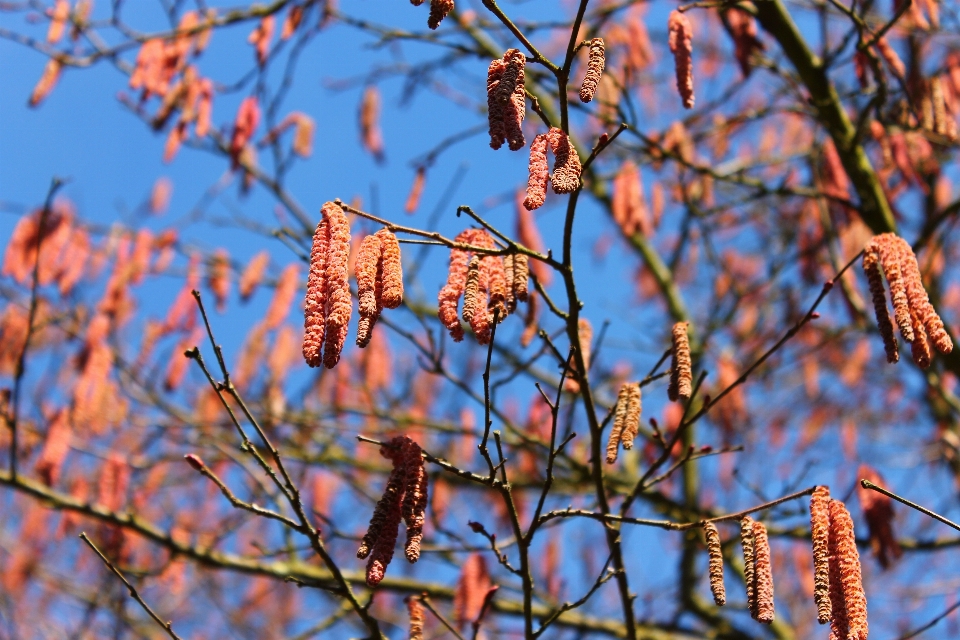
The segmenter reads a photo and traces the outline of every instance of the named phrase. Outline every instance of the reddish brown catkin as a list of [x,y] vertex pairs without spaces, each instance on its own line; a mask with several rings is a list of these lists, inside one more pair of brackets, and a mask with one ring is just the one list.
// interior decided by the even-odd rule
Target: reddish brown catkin
[[548,141],[548,134],[538,134],[530,144],[530,156],[528,170],[528,182],[523,206],[530,211],[537,209],[544,204],[549,176],[548,162],[546,153]]
[[688,334],[688,322],[677,322],[672,329],[672,366],[670,380],[668,387],[668,396],[671,401],[681,400],[685,401],[690,398],[692,391],[692,368]]
[[668,41],[669,47],[675,58],[676,82],[678,91],[681,97],[685,108],[690,109],[694,106],[695,99],[694,92],[692,64],[692,26],[686,15],[674,9],[668,17]]
[[325,310],[327,295],[327,284],[325,280],[326,263],[329,241],[329,226],[327,218],[322,209],[322,217],[314,233],[311,254],[306,296],[305,296],[303,355],[306,362],[310,367],[319,367],[322,361],[322,348],[325,330]]
[[642,403],[641,390],[638,383],[627,383],[626,411],[621,439],[624,450],[628,450],[632,449],[639,427],[642,410]]
[[508,60],[505,54],[505,60],[518,66],[518,72],[511,92],[505,104],[504,111],[504,118],[505,132],[509,149],[515,151],[523,148],[526,144],[522,128],[522,124],[525,117],[525,103],[526,99],[525,84],[525,56],[517,50],[513,50],[513,60]]
[[901,255],[897,241],[898,239],[893,233],[879,235],[876,239],[876,246],[879,252],[880,262],[889,287],[891,300],[894,311],[894,316],[902,337],[908,342],[913,342],[914,336],[910,312],[911,308],[908,302],[906,285],[901,270]]
[[908,243],[901,238],[898,238],[901,252],[901,267],[906,283],[908,303],[912,312],[916,314],[925,328],[931,342],[940,353],[949,354],[953,348],[953,342],[945,330],[942,320],[930,302],[926,291],[923,285],[916,256]]
[[503,257],[503,264],[506,283],[506,298],[505,303],[507,314],[513,313],[516,309],[517,303],[514,284],[514,270],[515,254],[511,254]]
[[428,20],[428,27],[432,30],[436,30],[442,21],[454,8],[454,0],[431,0],[430,13]]
[[383,307],[390,309],[398,308],[402,304],[404,291],[400,245],[395,234],[391,231],[385,228],[378,231],[375,235],[380,238],[382,247],[381,260],[381,268],[383,284],[381,303]]
[[579,188],[582,166],[577,151],[570,142],[568,135],[561,129],[554,127],[547,133],[547,140],[554,155],[554,165],[551,180],[554,193],[559,194],[572,193]]
[[[467,269],[470,256],[469,252],[459,249],[451,249],[449,268],[447,281],[438,294],[438,315],[441,322],[449,331],[451,336],[456,343],[462,341],[464,332],[459,320],[458,307],[459,299],[463,292],[467,276]],[[459,243],[469,243],[474,230],[465,230],[456,236],[455,241]]]
[[405,470],[404,483],[404,494],[402,504],[402,515],[407,528],[405,548],[405,554],[408,561],[414,563],[419,559],[427,498],[427,476],[420,446],[409,438],[405,438],[401,450],[402,465]]
[[529,297],[528,287],[529,275],[529,260],[527,255],[523,254],[515,254],[514,259],[512,281],[512,287],[516,300],[522,302],[526,302]]
[[497,321],[501,323],[507,314],[506,306],[508,282],[506,278],[505,267],[502,257],[495,255],[485,255],[481,260],[481,283],[485,282],[488,295],[488,308],[491,313],[498,311]]
[[772,574],[771,554],[766,527],[761,522],[753,522],[755,565],[755,580],[756,618],[760,623],[771,624],[774,619],[774,588]]
[[746,588],[747,605],[752,617],[756,618],[757,604],[755,586],[755,561],[753,519],[747,516],[740,520],[741,534],[741,544],[743,553],[744,575],[744,580]]
[[589,54],[587,70],[579,94],[580,101],[587,104],[593,100],[605,66],[605,53],[604,42],[602,38],[593,38],[590,43],[589,48]]
[[402,469],[395,466],[390,475],[384,492],[377,504],[368,526],[368,530],[362,539],[357,552],[357,558],[363,559],[368,557],[381,536],[390,511],[395,508],[399,511],[404,477]]
[[615,464],[617,457],[626,419],[627,407],[627,385],[623,385],[619,392],[617,401],[614,410],[613,424],[609,436],[606,452],[606,460],[607,464]]
[[899,359],[899,352],[888,310],[879,261],[879,249],[872,240],[865,248],[862,260],[862,267],[867,278],[879,331],[883,340],[887,362],[896,363]]
[[709,522],[705,522],[703,526],[706,544],[708,552],[709,580],[711,589],[715,602],[719,606],[724,606],[726,602],[725,590],[723,578],[723,565],[722,548],[719,533],[715,525]]
[[505,127],[503,118],[504,114],[504,105],[498,101],[500,84],[507,64],[501,59],[495,59],[488,65],[487,89],[488,123],[491,148],[498,150],[506,139]]
[[[829,620],[831,629],[830,640],[848,640],[849,626],[846,613],[840,561],[838,550],[839,541],[834,532],[832,520],[829,541],[829,588],[831,611]],[[828,512],[831,510],[828,503]]]
[[423,640],[424,636],[424,607],[417,597],[411,595],[408,599],[409,625],[409,640]]
[[324,366],[330,370],[338,363],[345,340],[352,311],[352,299],[348,279],[348,261],[350,246],[350,234],[349,225],[342,209],[334,203],[326,203],[323,208],[329,220],[330,230],[329,242],[325,267],[325,278],[327,285],[324,350]]
[[861,566],[857,549],[853,522],[844,504],[838,500],[831,500],[829,507],[831,530],[831,536],[836,539],[835,551],[838,561],[847,623],[849,625],[847,638],[851,640],[867,640],[868,633],[867,612],[867,605],[862,583]]
[[377,293],[377,284],[381,261],[382,244],[379,236],[374,234],[365,236],[361,243],[356,260],[355,271],[357,286],[359,312],[360,318],[358,326],[356,344],[361,347],[366,347],[370,340],[373,328],[381,312],[381,305]]
[[829,539],[830,533],[829,506],[830,496],[829,489],[825,486],[818,486],[811,497],[810,504],[811,533],[813,552],[814,574],[814,597],[817,608],[819,624],[825,624],[830,620],[831,603],[830,596]]
[[464,285],[462,319],[472,326],[475,316],[480,313],[485,305],[481,298],[485,297],[481,285],[481,270],[480,268],[481,260],[479,256],[473,256],[468,264],[466,281]]

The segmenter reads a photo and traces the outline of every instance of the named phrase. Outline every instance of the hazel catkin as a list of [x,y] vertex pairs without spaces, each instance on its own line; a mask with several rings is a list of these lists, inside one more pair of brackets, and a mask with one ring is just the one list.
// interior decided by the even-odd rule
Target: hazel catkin
[[672,329],[672,363],[670,379],[668,390],[668,396],[671,401],[685,401],[690,398],[692,391],[692,380],[691,359],[688,334],[688,322],[677,322]]
[[755,550],[754,531],[753,526],[754,522],[752,518],[746,516],[740,520],[741,534],[741,544],[743,557],[744,575],[744,580],[746,588],[747,606],[752,617],[756,618],[757,604],[755,585]]
[[852,640],[867,640],[868,631],[866,598],[863,590],[861,568],[852,519],[843,502],[832,499],[829,504],[831,539],[836,541],[833,550],[837,563],[837,569],[831,576],[831,581],[838,572],[842,589],[844,610],[848,629],[846,637]]
[[771,624],[774,619],[774,588],[772,575],[771,552],[766,527],[760,522],[753,522],[753,529],[755,565],[755,585],[756,619],[763,624]]
[[879,252],[877,248],[868,244],[862,259],[862,267],[867,278],[879,331],[883,340],[887,363],[896,363],[899,359],[899,352],[887,306],[879,260]]
[[529,211],[535,210],[544,204],[549,176],[548,162],[546,153],[547,149],[547,134],[538,134],[530,144],[530,156],[528,168],[528,180],[525,198],[522,205]]
[[723,579],[723,565],[722,548],[719,533],[715,525],[710,522],[705,522],[703,526],[708,555],[709,582],[714,600],[717,606],[724,606],[726,602],[725,589]]
[[554,193],[561,194],[571,193],[579,189],[582,166],[577,152],[571,143],[567,134],[561,129],[554,127],[547,133],[547,140],[554,155],[554,163],[551,181]]

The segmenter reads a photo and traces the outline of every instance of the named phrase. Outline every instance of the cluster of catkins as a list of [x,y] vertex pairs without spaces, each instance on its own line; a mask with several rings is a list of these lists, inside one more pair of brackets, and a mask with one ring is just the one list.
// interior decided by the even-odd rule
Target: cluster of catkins
[[611,465],[616,461],[619,447],[622,443],[624,451],[632,449],[635,438],[638,433],[642,408],[642,398],[639,383],[626,383],[621,386],[615,407],[613,426],[608,441],[606,452],[606,462]]
[[372,515],[367,531],[362,540],[356,556],[361,559],[368,558],[366,577],[367,584],[372,587],[380,583],[392,558],[401,520],[406,524],[405,554],[408,562],[414,563],[419,559],[428,495],[428,479],[420,446],[407,436],[398,436],[380,446],[380,454],[391,461],[393,465],[385,490]]
[[525,115],[525,56],[517,49],[508,49],[500,59],[493,60],[488,67],[487,84],[488,121],[491,148],[498,150],[506,141],[510,150],[516,151],[526,146],[522,130],[522,125]]
[[[348,281],[348,262],[351,236],[348,222],[342,209],[336,202],[326,202],[321,209],[322,216],[313,237],[304,313],[303,357],[309,366],[333,368],[338,362],[345,342],[352,310],[352,298]],[[403,295],[402,273],[399,243],[391,231],[384,229],[362,240],[356,264],[360,313],[357,343],[362,348],[369,343],[372,330],[383,308],[396,308],[401,304]]]
[[694,94],[692,60],[692,26],[687,16],[679,11],[675,10],[670,13],[668,20],[668,45],[675,58],[676,84],[685,108],[690,109],[694,106],[695,98]]
[[[441,322],[449,331],[455,342],[463,340],[464,330],[460,322],[460,315],[468,323],[480,344],[489,344],[494,318],[499,322],[516,309],[516,303],[528,301],[529,258],[523,254],[510,254],[505,257],[491,254],[481,254],[465,248],[455,248],[451,250],[448,278],[438,295],[438,315]],[[483,229],[467,229],[454,238],[458,244],[489,250],[498,250],[492,237]],[[463,299],[462,313],[458,315],[458,306],[461,295]]]
[[[579,157],[567,134],[559,128],[553,127],[546,133],[537,135],[531,143],[530,148],[529,171],[526,197],[522,206],[531,211],[540,207],[544,204],[548,179],[551,183],[554,193],[559,194],[573,193],[579,186],[582,167]],[[552,176],[548,171],[547,150],[548,145],[554,156],[554,164]]]
[[930,302],[923,284],[916,256],[908,243],[894,233],[885,233],[874,237],[866,244],[863,255],[862,265],[868,281],[879,329],[882,336],[888,362],[894,363],[899,360],[898,348],[888,310],[883,278],[887,281],[894,313],[894,319],[904,340],[911,344],[912,358],[920,368],[928,368],[932,357],[930,343],[941,353],[948,354],[953,350],[953,342],[945,330],[943,322]]
[[[860,561],[851,517],[842,501],[831,499],[828,487],[819,486],[812,493],[810,505],[815,588],[814,592],[819,624],[831,624],[831,640],[867,640],[868,633],[866,600],[862,584]],[[774,595],[769,542],[766,527],[747,516],[740,519],[740,528],[748,609],[754,619],[768,625],[774,621]],[[707,520],[703,526],[708,555],[709,582],[716,605],[722,606],[727,602],[723,579],[723,562],[720,536],[715,525]]]

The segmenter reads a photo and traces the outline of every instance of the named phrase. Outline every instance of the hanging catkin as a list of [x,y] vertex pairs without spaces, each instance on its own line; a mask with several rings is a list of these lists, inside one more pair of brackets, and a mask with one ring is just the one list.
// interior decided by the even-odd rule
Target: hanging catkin
[[632,449],[639,427],[642,409],[642,403],[641,390],[639,384],[634,382],[623,385],[626,389],[626,408],[622,433],[621,440],[624,450],[628,450]]
[[348,279],[348,262],[350,246],[350,234],[348,222],[341,207],[333,203],[326,203],[323,208],[325,214],[328,218],[330,232],[325,265],[325,280],[327,284],[324,348],[324,366],[330,370],[337,364],[345,341],[352,311],[352,299]]
[[692,391],[692,369],[688,333],[688,322],[678,322],[673,325],[672,332],[672,364],[670,380],[668,387],[668,396],[671,401],[685,401],[690,398]]
[[830,619],[831,604],[830,600],[829,549],[829,533],[830,529],[829,510],[830,493],[826,486],[818,486],[811,496],[810,505],[811,531],[814,568],[814,595],[818,613],[818,622],[825,625]]
[[424,607],[418,598],[411,595],[408,599],[409,625],[409,640],[423,640],[424,636]]
[[589,54],[587,70],[579,94],[580,101],[587,104],[593,100],[605,66],[605,55],[604,42],[602,38],[593,38],[590,43],[589,48]]
[[[844,609],[848,630],[846,637],[851,640],[867,640],[868,631],[867,616],[867,605],[862,583],[861,568],[852,519],[844,504],[838,500],[830,500],[829,507],[831,540],[835,540],[834,551],[837,561],[839,577],[842,587]],[[831,580],[835,577],[832,573]]]
[[323,215],[314,233],[305,301],[305,319],[304,324],[303,355],[306,362],[310,367],[319,367],[322,361],[322,347],[324,340],[324,315],[327,293],[327,288],[325,280],[325,266],[327,249],[329,242],[329,228],[327,217]]
[[879,251],[873,243],[869,243],[863,254],[862,267],[867,278],[879,331],[883,340],[887,362],[894,363],[899,360],[899,353],[887,305],[886,298],[879,261]]
[[695,102],[692,67],[692,26],[686,15],[674,9],[670,14],[668,20],[668,39],[669,49],[673,53],[675,60],[676,80],[677,88],[685,108],[691,109]]
[[357,286],[359,313],[360,317],[356,341],[358,346],[366,347],[372,337],[372,330],[382,310],[380,302],[382,283],[380,269],[382,246],[380,236],[373,234],[364,237],[359,248],[356,260],[355,271]]
[[547,133],[547,140],[554,155],[554,162],[553,173],[551,177],[552,188],[555,194],[572,193],[579,188],[582,166],[577,152],[571,143],[567,134],[561,129],[554,127]]
[[740,520],[741,534],[741,543],[743,555],[744,575],[744,580],[746,588],[747,605],[752,617],[756,619],[757,605],[755,585],[755,559],[753,519],[747,516]]
[[523,206],[529,211],[535,210],[544,204],[549,176],[549,172],[547,156],[547,134],[538,134],[530,144],[530,155],[528,169],[528,182]]
[[431,0],[430,13],[428,19],[428,26],[431,30],[435,30],[446,16],[454,9],[454,0]]
[[609,437],[606,452],[606,460],[607,464],[612,464],[616,461],[624,427],[626,420],[627,404],[626,400],[627,390],[627,386],[625,383],[620,389],[614,411],[613,423]]
[[756,618],[760,623],[771,624],[774,619],[774,588],[772,574],[771,554],[766,526],[759,522],[753,522],[753,529],[755,565],[755,586]]
[[885,234],[877,238],[877,247],[883,272],[889,286],[891,302],[894,310],[894,317],[904,341],[913,342],[914,338],[911,316],[911,309],[908,302],[906,285],[901,270],[900,252],[895,236]]
[[715,602],[719,606],[724,606],[726,602],[725,590],[723,578],[723,565],[722,548],[719,533],[715,525],[709,522],[705,522],[703,526],[708,555],[709,580],[711,589]]
[[382,295],[381,303],[384,308],[391,309],[397,308],[402,304],[404,291],[400,245],[395,234],[388,229],[382,228],[375,235],[381,239],[381,248]]

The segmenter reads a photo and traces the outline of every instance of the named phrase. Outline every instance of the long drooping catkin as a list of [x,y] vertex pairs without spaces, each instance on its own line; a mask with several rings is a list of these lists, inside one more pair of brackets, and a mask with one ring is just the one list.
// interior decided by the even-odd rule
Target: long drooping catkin
[[686,15],[674,9],[670,14],[668,20],[668,45],[675,58],[676,82],[678,91],[682,99],[684,107],[688,109],[692,108],[695,102],[692,67],[692,26]]
[[672,364],[670,380],[668,388],[668,396],[671,401],[681,400],[685,401],[690,398],[692,391],[692,368],[688,334],[688,322],[677,322],[672,329]]
[[740,520],[741,534],[741,543],[743,555],[744,573],[744,580],[746,588],[747,605],[752,617],[756,618],[757,606],[755,583],[755,552],[754,531],[753,526],[754,522],[752,518],[746,516]]
[[481,260],[481,282],[486,283],[485,287],[488,293],[488,307],[490,312],[498,311],[498,322],[502,322],[507,314],[506,306],[508,282],[506,278],[505,267],[502,257],[497,255],[485,255]]
[[567,134],[561,129],[554,127],[548,131],[547,140],[554,155],[554,162],[553,173],[551,177],[552,188],[555,194],[571,193],[579,189],[582,166],[577,152],[571,143]]
[[424,634],[424,607],[418,598],[411,595],[408,599],[409,625],[409,640],[423,640]]
[[892,234],[884,234],[876,238],[876,249],[879,254],[881,266],[889,287],[891,300],[894,311],[894,316],[902,337],[908,342],[913,342],[914,336],[911,319],[911,309],[908,302],[906,285],[901,270],[901,253],[897,242],[898,238]]
[[303,350],[303,355],[309,367],[319,367],[322,361],[322,347],[324,340],[325,322],[324,317],[327,293],[327,288],[325,280],[325,267],[327,251],[329,240],[329,228],[327,217],[323,215],[315,231],[313,238],[305,304],[305,312]]
[[327,286],[327,295],[325,315],[324,364],[327,369],[332,369],[339,360],[345,339],[352,311],[352,299],[348,279],[348,262],[350,247],[350,232],[348,222],[341,207],[335,203],[329,202],[324,205],[323,210],[329,221],[329,241],[324,275]]
[[488,126],[490,138],[490,146],[495,150],[501,147],[506,138],[504,120],[503,122],[504,106],[498,99],[498,90],[506,65],[502,59],[495,59],[488,65],[487,86]]
[[627,385],[623,385],[619,392],[617,401],[614,410],[613,424],[609,436],[606,452],[606,460],[607,464],[612,464],[616,461],[624,427],[626,421],[627,403],[626,399],[627,391]]
[[605,53],[604,42],[602,38],[593,38],[590,43],[587,70],[579,94],[580,102],[587,103],[592,101],[596,92],[605,64]]
[[811,534],[813,551],[814,573],[814,595],[818,613],[818,623],[825,624],[830,620],[831,602],[830,598],[829,539],[830,526],[829,509],[830,494],[827,486],[818,486],[811,497],[810,504]]
[[514,258],[512,280],[512,287],[516,301],[527,302],[529,295],[528,291],[529,271],[529,259],[527,255],[523,254],[515,254]]
[[755,580],[756,618],[760,623],[771,624],[774,619],[774,590],[772,572],[771,554],[766,526],[759,522],[753,522],[753,527],[755,566]]
[[948,354],[953,350],[953,344],[951,338],[946,332],[942,320],[930,302],[926,291],[923,285],[916,256],[909,244],[901,238],[896,238],[900,241],[901,267],[906,285],[908,301],[911,311],[918,316],[935,348],[941,353]]
[[468,263],[467,272],[463,295],[464,299],[462,313],[463,320],[472,326],[475,316],[479,314],[486,305],[484,292],[481,286],[481,259],[477,256],[473,256]]
[[879,251],[872,243],[867,245],[862,258],[862,267],[867,278],[879,331],[883,340],[887,362],[892,363],[899,361],[899,352],[887,306],[886,298],[879,261]]
[[851,640],[867,640],[868,632],[866,599],[862,584],[861,568],[852,519],[844,504],[838,500],[830,500],[829,507],[831,533],[831,540],[835,540],[834,553],[838,562],[838,568],[842,589],[846,621],[848,625],[847,637]]
[[522,123],[525,116],[525,57],[518,49],[508,49],[502,59],[494,59],[488,67],[487,88],[488,117],[490,145],[493,149],[499,149],[505,141],[511,150],[518,150],[526,145],[522,130]]
[[726,602],[725,589],[723,579],[723,567],[722,548],[719,533],[715,525],[709,522],[705,522],[703,526],[706,544],[708,550],[709,564],[709,580],[711,589],[715,602],[719,606],[724,606]]
[[402,503],[402,510],[403,518],[407,528],[405,552],[408,561],[412,563],[419,559],[424,521],[425,508],[427,501],[427,485],[428,479],[420,446],[415,442],[406,437],[402,445],[400,455],[404,470],[404,493]]

